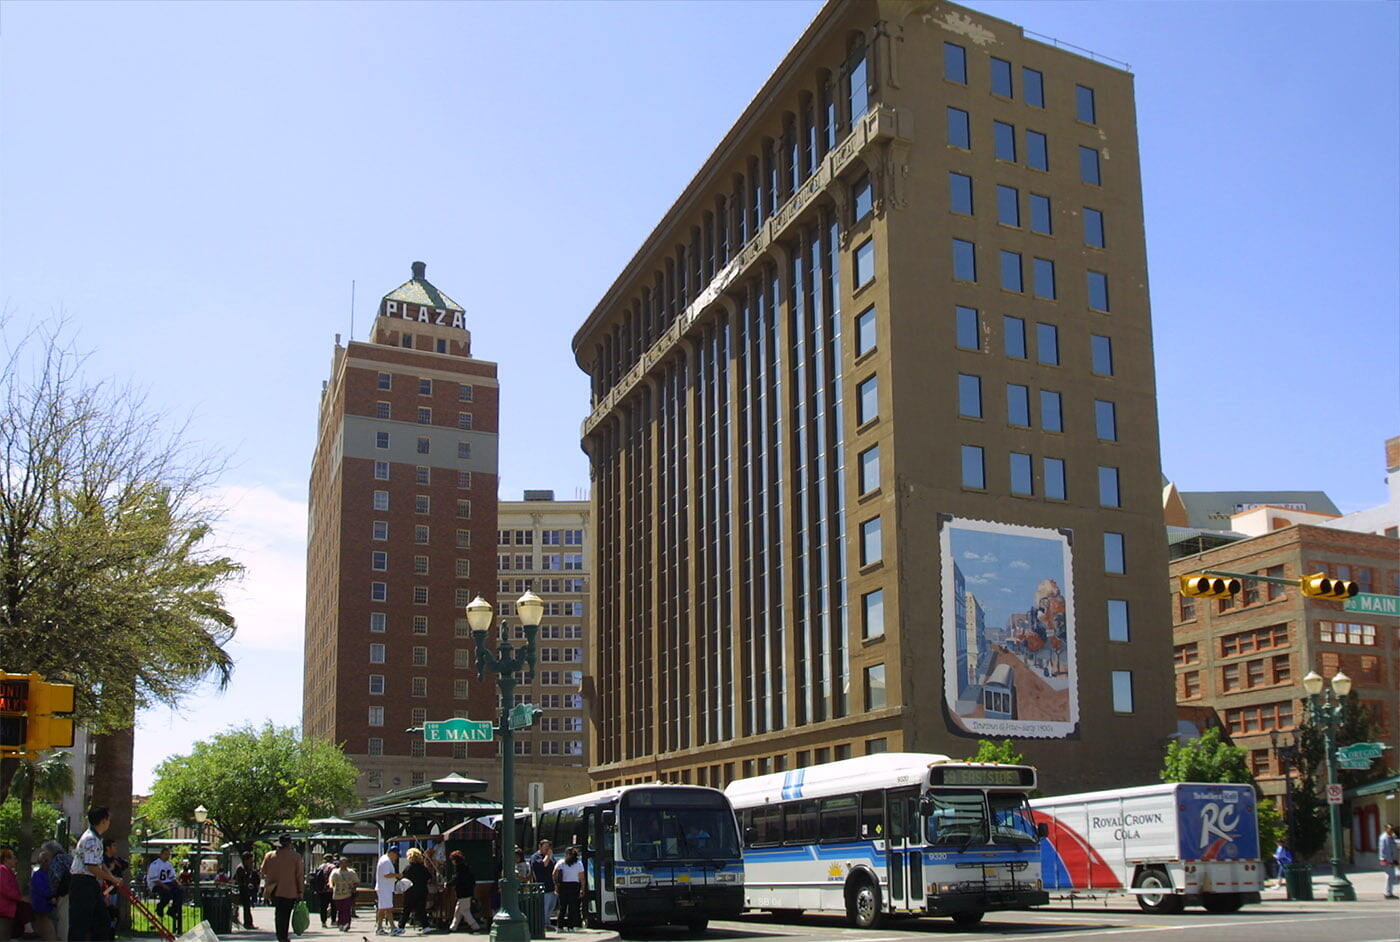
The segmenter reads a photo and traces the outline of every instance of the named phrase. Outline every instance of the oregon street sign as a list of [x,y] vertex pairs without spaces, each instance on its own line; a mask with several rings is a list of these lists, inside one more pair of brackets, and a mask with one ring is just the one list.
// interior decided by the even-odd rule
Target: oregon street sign
[[494,727],[490,721],[476,721],[458,718],[437,722],[426,722],[423,727],[424,742],[487,742],[493,739]]
[[1337,749],[1337,755],[1339,759],[1348,760],[1370,760],[1380,757],[1388,746],[1378,742],[1365,742],[1342,746]]
[[1345,601],[1343,607],[1346,612],[1400,616],[1400,596],[1360,593]]
[[1373,762],[1371,759],[1339,759],[1338,768],[1345,770],[1364,770],[1369,769]]

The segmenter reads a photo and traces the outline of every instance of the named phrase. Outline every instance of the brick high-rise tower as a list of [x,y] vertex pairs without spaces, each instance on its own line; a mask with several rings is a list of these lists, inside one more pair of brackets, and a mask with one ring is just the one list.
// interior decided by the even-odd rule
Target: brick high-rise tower
[[471,640],[462,609],[477,594],[492,598],[496,587],[498,391],[496,363],[473,359],[464,309],[426,280],[424,263],[414,262],[412,278],[382,298],[369,341],[335,346],[330,377],[322,391],[317,444],[310,478],[303,720],[306,734],[340,743],[362,772],[358,788],[363,796],[403,787],[455,770],[488,775],[496,754],[493,744],[472,745],[470,755],[484,763],[469,763],[466,744],[427,745],[405,729],[456,715],[487,719],[495,713],[495,684],[476,682]]

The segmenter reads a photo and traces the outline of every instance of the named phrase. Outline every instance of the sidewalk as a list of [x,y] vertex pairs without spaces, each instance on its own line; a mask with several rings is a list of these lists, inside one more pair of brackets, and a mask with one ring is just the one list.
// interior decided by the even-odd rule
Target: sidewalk
[[[389,942],[394,939],[438,938],[445,939],[475,939],[488,942],[490,936],[462,931],[451,933],[444,931],[421,933],[415,929],[408,929],[402,936],[374,935],[374,913],[363,913],[356,916],[348,933],[334,928],[321,928],[318,919],[313,917],[311,925],[304,934],[291,936],[295,940],[328,940],[332,939],[375,942]],[[243,930],[235,926],[233,932],[215,937],[224,942],[276,942],[271,909],[265,909],[268,919],[259,922],[254,930]],[[547,935],[548,942],[612,942],[619,937],[616,931],[583,929],[566,932],[551,931]],[[255,917],[262,914],[263,910],[255,910]]]
[[[1358,901],[1382,900],[1385,886],[1385,873],[1375,869],[1348,871],[1346,875],[1353,887]],[[1315,901],[1326,901],[1332,875],[1330,866],[1322,865],[1313,867],[1313,895]],[[1278,901],[1286,898],[1286,893],[1283,887],[1266,889],[1262,895],[1264,901]]]

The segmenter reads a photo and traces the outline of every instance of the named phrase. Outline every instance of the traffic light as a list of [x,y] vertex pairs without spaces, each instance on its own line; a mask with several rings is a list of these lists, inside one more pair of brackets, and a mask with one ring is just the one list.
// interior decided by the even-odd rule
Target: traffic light
[[30,679],[28,675],[0,673],[0,753],[7,754],[23,751],[26,745],[27,735],[27,716],[28,694]]
[[1332,600],[1346,600],[1358,594],[1359,586],[1355,583],[1350,581],[1330,578],[1324,573],[1315,573],[1301,578],[1300,587],[1303,594],[1308,597]]
[[1240,591],[1241,585],[1240,579],[1199,574],[1187,574],[1179,577],[1181,595],[1190,597],[1211,598],[1223,598],[1231,596]]
[[11,755],[37,755],[47,749],[73,746],[73,719],[59,714],[72,714],[75,703],[73,685],[44,682],[42,675],[0,673],[0,753]]

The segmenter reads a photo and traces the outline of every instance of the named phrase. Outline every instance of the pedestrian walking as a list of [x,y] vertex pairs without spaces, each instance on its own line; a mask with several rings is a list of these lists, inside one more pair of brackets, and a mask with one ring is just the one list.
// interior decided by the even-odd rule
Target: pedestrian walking
[[430,875],[423,853],[420,848],[410,848],[407,855],[408,863],[402,874],[411,884],[404,892],[402,908],[397,928],[401,934],[406,927],[412,915],[417,914],[421,931],[427,932],[429,928],[426,908]]
[[1282,887],[1285,883],[1285,868],[1293,863],[1294,859],[1286,839],[1281,839],[1277,844],[1273,857],[1277,873],[1277,885]]
[[62,850],[56,842],[48,841],[36,853],[36,865],[30,877],[30,892],[33,927],[38,937],[46,942],[56,942],[57,938],[56,928],[53,917],[54,911],[54,902],[49,867],[56,849]]
[[357,872],[350,866],[349,856],[343,856],[339,859],[338,866],[329,874],[329,883],[337,928],[344,932],[349,932],[354,912],[354,895],[359,881]]
[[256,928],[253,923],[252,908],[257,899],[261,876],[256,866],[253,853],[245,850],[240,857],[240,865],[234,870],[233,879],[239,900],[242,906],[243,928],[249,930]]
[[1379,840],[1378,856],[1380,865],[1386,876],[1384,899],[1397,899],[1395,891],[1397,882],[1400,882],[1400,829],[1395,825],[1387,825]]
[[72,876],[70,870],[73,860],[73,855],[67,852],[66,845],[56,841],[49,841],[45,846],[51,846],[52,858],[48,868],[50,886],[55,904],[54,915],[56,936],[60,940],[69,939],[69,901]]
[[8,942],[17,934],[23,937],[24,925],[19,923],[19,919],[22,897],[15,871],[16,861],[14,849],[8,845],[0,845],[0,942]]
[[472,932],[479,931],[482,927],[473,913],[472,908],[475,898],[475,879],[462,851],[455,851],[449,856],[453,867],[452,883],[455,895],[455,903],[453,915],[449,927],[449,931],[456,931],[459,921],[465,923]]
[[158,902],[154,911],[158,918],[164,915],[171,919],[171,929],[175,935],[183,934],[182,922],[183,916],[184,892],[177,880],[174,866],[170,861],[171,852],[169,847],[162,847],[157,858],[148,867],[146,878],[147,887],[157,895]]
[[390,845],[377,861],[375,878],[376,900],[376,934],[402,935],[402,930],[394,926],[393,919],[395,885],[398,879],[398,866],[399,854],[396,846]]
[[103,899],[103,883],[118,884],[124,882],[103,863],[103,836],[110,826],[110,812],[106,807],[96,806],[88,811],[89,827],[79,839],[70,868],[71,881],[69,890],[70,902],[68,938],[72,940],[100,940],[110,938],[110,917]]
[[274,920],[276,936],[279,942],[290,942],[290,923],[292,912],[303,893],[305,878],[305,870],[303,860],[293,847],[290,835],[282,834],[279,838],[279,847],[266,856],[261,867],[261,872],[266,885],[265,891],[274,904]]
[[554,872],[554,880],[560,903],[560,930],[582,928],[581,905],[586,895],[586,884],[583,864],[579,857],[578,847],[571,846],[567,849],[565,858],[556,864]]
[[558,895],[554,890],[554,877],[553,873],[557,860],[552,854],[552,844],[548,839],[539,841],[537,851],[529,858],[534,882],[540,885],[544,894],[544,920],[546,927],[551,925],[552,916],[558,902]]
[[330,881],[331,874],[337,869],[335,854],[324,853],[322,863],[312,875],[312,887],[315,894],[322,927],[326,928],[333,909],[332,902],[333,896]]

